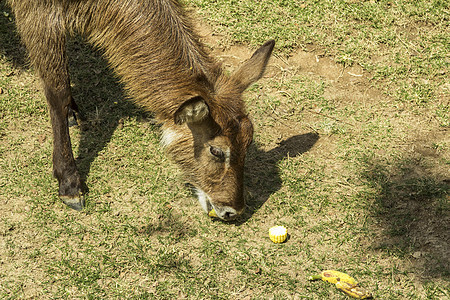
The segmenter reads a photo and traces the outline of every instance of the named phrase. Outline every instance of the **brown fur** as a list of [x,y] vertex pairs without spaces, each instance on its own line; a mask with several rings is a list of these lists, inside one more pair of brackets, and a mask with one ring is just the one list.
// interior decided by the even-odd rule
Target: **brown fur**
[[[42,79],[47,100],[49,104],[54,138],[54,151],[53,155],[54,173],[59,182],[59,193],[64,202],[75,209],[81,209],[84,205],[81,194],[80,181],[71,150],[67,119],[71,112],[78,109],[71,95],[65,44],[68,35],[81,34],[91,43],[103,51],[111,66],[120,77],[131,97],[145,109],[154,113],[166,132],[166,147],[168,152],[181,167],[192,184],[208,195],[208,206],[203,205],[205,211],[213,207],[222,212],[222,219],[232,218],[244,208],[242,193],[243,169],[246,150],[252,139],[253,129],[240,96],[247,86],[261,78],[275,42],[271,41],[264,44],[242,68],[230,77],[225,76],[216,62],[206,52],[198,37],[192,30],[191,20],[178,2],[174,0],[42,0],[37,1],[21,0],[7,0],[15,13],[17,28],[30,55],[30,60]],[[230,151],[227,160],[217,158],[218,149]]]

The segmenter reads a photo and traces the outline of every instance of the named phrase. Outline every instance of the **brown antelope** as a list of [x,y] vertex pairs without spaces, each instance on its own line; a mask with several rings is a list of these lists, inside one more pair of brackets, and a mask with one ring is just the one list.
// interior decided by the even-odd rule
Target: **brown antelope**
[[49,108],[53,133],[53,173],[59,183],[59,196],[64,203],[73,209],[80,210],[84,207],[80,178],[73,155],[70,141],[68,119],[79,110],[71,94],[65,46],[68,35],[80,34],[102,51],[114,70],[119,76],[130,96],[143,108],[153,113],[162,126],[162,143],[168,154],[182,169],[188,182],[194,186],[203,209],[207,212],[214,208],[218,216],[225,220],[232,220],[243,211],[245,205],[243,197],[243,173],[246,151],[252,141],[253,128],[244,106],[241,95],[248,86],[262,77],[274,46],[274,41],[265,42],[234,74],[227,76],[213,58],[207,54],[197,35],[193,30],[192,21],[177,0],[7,0],[14,12],[18,31],[29,53],[30,60],[42,80]]

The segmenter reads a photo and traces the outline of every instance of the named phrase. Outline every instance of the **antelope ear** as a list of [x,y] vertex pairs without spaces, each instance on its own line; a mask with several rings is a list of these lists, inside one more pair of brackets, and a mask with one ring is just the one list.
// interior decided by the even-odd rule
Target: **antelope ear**
[[205,119],[209,114],[209,110],[208,106],[205,102],[201,96],[195,96],[184,102],[178,109],[175,113],[174,118],[174,122],[179,125],[186,123],[192,123],[199,122]]
[[272,52],[275,44],[275,40],[270,40],[266,42],[257,50],[255,52],[250,59],[245,62],[232,76],[231,74],[231,78],[237,85],[242,93],[248,86],[260,79],[263,75],[268,62]]

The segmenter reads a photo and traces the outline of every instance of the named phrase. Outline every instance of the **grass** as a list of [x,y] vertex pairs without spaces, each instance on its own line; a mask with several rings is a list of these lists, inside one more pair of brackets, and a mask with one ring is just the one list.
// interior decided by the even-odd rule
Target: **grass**
[[[347,66],[356,64],[371,72],[374,79],[373,84],[382,87],[384,92],[400,102],[419,105],[430,105],[435,98],[442,99],[434,109],[436,115],[443,115],[448,104],[444,99],[448,97],[447,70],[449,66],[448,57],[450,41],[447,33],[449,18],[448,2],[444,1],[350,1],[260,1],[257,6],[253,1],[214,1],[192,0],[202,14],[206,16],[217,32],[222,33],[227,37],[222,43],[241,42],[253,45],[260,44],[269,37],[276,39],[279,54],[289,55],[293,50],[299,47],[307,49],[311,44],[320,47],[325,53],[334,57],[335,61]],[[448,114],[442,121],[443,126],[448,126]]]
[[[307,281],[307,277],[324,269],[335,269],[351,274],[378,299],[450,299],[449,223],[449,98],[448,89],[449,11],[447,1],[212,1],[190,0],[186,3],[210,25],[214,35],[204,38],[213,49],[225,49],[219,56],[230,69],[237,67],[231,57],[242,59],[242,47],[252,48],[270,38],[277,39],[277,47],[266,77],[249,89],[245,97],[256,129],[255,142],[248,154],[245,184],[249,194],[249,213],[237,222],[229,224],[209,219],[185,186],[179,171],[165,156],[159,145],[159,133],[150,116],[127,100],[120,85],[102,57],[79,39],[73,40],[69,47],[74,95],[86,119],[82,127],[71,129],[74,153],[87,190],[87,208],[80,213],[66,209],[56,196],[57,184],[51,175],[52,138],[46,106],[39,83],[27,64],[24,50],[15,34],[10,11],[0,1],[0,212],[0,299],[174,299],[348,299],[328,283]],[[278,224],[287,226],[290,236],[286,243],[275,245],[268,238],[268,228]]]

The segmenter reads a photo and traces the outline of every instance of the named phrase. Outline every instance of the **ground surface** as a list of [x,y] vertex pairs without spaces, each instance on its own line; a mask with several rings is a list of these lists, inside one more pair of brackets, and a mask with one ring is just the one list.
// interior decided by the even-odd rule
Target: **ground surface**
[[[202,299],[347,299],[328,283],[307,281],[308,275],[327,269],[336,269],[353,275],[379,299],[449,299],[450,244],[449,175],[448,83],[444,78],[448,70],[440,66],[434,72],[435,84],[427,90],[429,77],[415,74],[412,67],[408,76],[400,76],[386,67],[385,74],[375,64],[388,60],[387,54],[373,57],[363,63],[343,59],[343,54],[306,38],[294,45],[281,37],[265,77],[246,92],[246,101],[255,126],[255,142],[247,155],[246,180],[249,201],[247,215],[230,225],[208,218],[185,186],[179,171],[164,155],[158,144],[159,133],[150,116],[126,100],[120,85],[99,55],[78,39],[70,43],[73,92],[86,118],[82,127],[71,129],[74,152],[85,183],[87,207],[82,213],[72,211],[58,201],[56,183],[51,174],[52,136],[40,82],[29,68],[6,8],[0,4],[0,82],[0,298],[50,299],[116,299],[179,298]],[[240,43],[232,42],[240,39],[221,27],[227,19],[204,5],[208,1],[191,1],[195,7],[212,25],[197,25],[205,43],[231,73],[251,54],[260,38],[249,38]],[[285,244],[275,245],[268,238],[268,228],[279,224],[287,226],[290,237]],[[409,38],[402,37],[399,43],[413,44],[430,25],[405,27]],[[399,59],[390,67],[408,66]],[[302,10],[312,4],[305,0]]]

